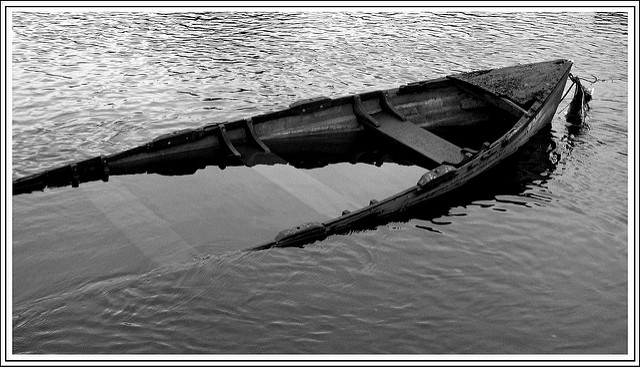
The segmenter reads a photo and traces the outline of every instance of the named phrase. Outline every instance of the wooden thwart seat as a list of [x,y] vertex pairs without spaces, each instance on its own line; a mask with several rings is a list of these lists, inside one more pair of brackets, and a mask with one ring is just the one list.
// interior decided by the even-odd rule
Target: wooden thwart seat
[[371,115],[380,125],[376,130],[390,139],[439,164],[447,163],[453,165],[460,164],[465,158],[461,148],[446,140],[410,122],[401,120],[396,117],[384,112]]
[[388,101],[386,94],[380,94],[380,104],[382,107],[382,111],[371,115],[366,112],[363,107],[359,96],[354,96],[354,112],[358,120],[364,125],[382,136],[402,145],[414,152],[439,164],[446,163],[452,165],[457,165],[463,162],[466,158],[461,148],[450,142],[408,121],[401,115],[395,109]]

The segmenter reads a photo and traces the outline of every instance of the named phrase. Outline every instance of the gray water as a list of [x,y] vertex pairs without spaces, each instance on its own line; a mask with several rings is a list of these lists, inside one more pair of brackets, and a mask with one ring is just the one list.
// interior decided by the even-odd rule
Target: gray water
[[551,125],[514,157],[437,209],[426,208],[376,228],[331,237],[307,246],[247,253],[240,250],[271,240],[282,228],[339,215],[339,210],[366,205],[371,197],[381,199],[416,183],[423,169],[386,164],[381,167],[345,164],[300,172],[289,167],[207,168],[191,176],[167,177],[154,175],[114,177],[109,181],[12,197],[12,349],[13,353],[74,354],[283,354],[296,353],[325,354],[626,354],[628,331],[628,110],[627,15],[623,13],[569,13],[431,12],[208,12],[198,13],[104,12],[12,13],[12,161],[14,178],[72,161],[125,150],[167,132],[264,113],[313,96],[337,97],[466,71],[563,58],[574,60],[573,72],[596,90],[585,126],[574,128],[565,123],[562,111],[570,99],[563,101]]

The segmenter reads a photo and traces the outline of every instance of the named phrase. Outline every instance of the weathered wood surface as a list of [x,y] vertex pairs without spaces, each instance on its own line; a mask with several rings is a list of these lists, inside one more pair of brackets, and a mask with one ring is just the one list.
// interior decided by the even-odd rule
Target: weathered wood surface
[[567,60],[557,60],[550,62],[544,62],[466,73],[450,76],[451,79],[462,81],[476,86],[501,97],[506,97],[526,109],[532,105],[535,100],[543,102],[556,84],[571,66],[571,62]]
[[395,117],[383,112],[371,116],[381,125],[374,131],[411,150],[417,154],[421,155],[439,164],[447,163],[456,165],[462,162],[465,158],[461,148],[438,136],[407,121],[402,121]]

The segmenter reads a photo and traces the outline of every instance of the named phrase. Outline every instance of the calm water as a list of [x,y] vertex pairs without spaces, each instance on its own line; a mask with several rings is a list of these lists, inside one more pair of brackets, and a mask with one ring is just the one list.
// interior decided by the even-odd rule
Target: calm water
[[389,87],[457,72],[560,58],[574,60],[574,72],[596,90],[586,127],[573,129],[565,123],[560,107],[550,129],[537,136],[523,151],[437,208],[421,208],[407,217],[372,229],[329,238],[305,247],[247,253],[240,250],[271,240],[279,231],[307,221],[322,220],[412,186],[423,172],[418,167],[341,165],[300,172],[285,166],[227,169],[210,168],[185,177],[142,176],[112,178],[108,184],[96,183],[12,197],[13,353],[161,353],[234,354],[238,353],[607,354],[627,354],[628,176],[627,15],[598,13],[348,13],[344,12],[256,13],[14,13],[12,17],[12,158],[14,178],[74,160],[116,152],[146,142],[165,132],[248,116],[285,107],[298,99],[322,95],[330,97]]

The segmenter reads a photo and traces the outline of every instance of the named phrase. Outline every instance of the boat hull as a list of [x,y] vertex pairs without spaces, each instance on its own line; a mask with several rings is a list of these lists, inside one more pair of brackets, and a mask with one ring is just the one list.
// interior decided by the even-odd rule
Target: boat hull
[[554,61],[467,73],[405,85],[397,88],[331,99],[322,97],[295,103],[290,108],[236,121],[207,125],[201,128],[185,130],[162,136],[147,144],[113,155],[85,160],[14,181],[13,195],[56,186],[77,186],[83,182],[98,180],[107,181],[110,175],[157,173],[171,175],[190,174],[209,165],[216,165],[222,168],[235,165],[288,164],[301,168],[317,167],[336,162],[362,162],[376,164],[392,162],[422,166],[427,170],[418,183],[393,196],[322,223],[309,223],[284,231],[273,240],[254,249],[301,245],[331,235],[383,221],[458,188],[513,154],[554,117],[573,63],[566,60]]

